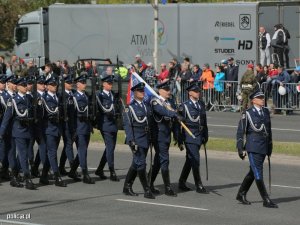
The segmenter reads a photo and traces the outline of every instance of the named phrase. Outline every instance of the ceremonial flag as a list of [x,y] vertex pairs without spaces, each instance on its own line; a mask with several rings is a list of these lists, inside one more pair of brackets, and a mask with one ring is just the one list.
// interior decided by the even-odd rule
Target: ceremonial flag
[[130,78],[127,91],[127,104],[130,104],[134,97],[133,93],[131,90],[131,88],[141,82],[145,83],[145,91],[144,102],[149,103],[151,99],[154,95],[156,97],[158,96],[156,92],[139,76],[136,72],[135,72],[130,75]]

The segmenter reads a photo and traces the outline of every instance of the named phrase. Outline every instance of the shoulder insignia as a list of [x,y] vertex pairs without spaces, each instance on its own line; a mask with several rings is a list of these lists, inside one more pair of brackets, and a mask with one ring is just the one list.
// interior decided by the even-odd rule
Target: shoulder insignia
[[38,101],[38,105],[42,105],[42,100],[40,98]]
[[126,108],[125,111],[127,114],[129,112],[129,108]]
[[12,106],[12,102],[10,101],[8,101],[7,104],[8,107],[11,107]]
[[157,101],[153,101],[153,105],[157,105],[158,104]]
[[245,119],[246,118],[246,114],[244,112],[242,115],[242,119]]

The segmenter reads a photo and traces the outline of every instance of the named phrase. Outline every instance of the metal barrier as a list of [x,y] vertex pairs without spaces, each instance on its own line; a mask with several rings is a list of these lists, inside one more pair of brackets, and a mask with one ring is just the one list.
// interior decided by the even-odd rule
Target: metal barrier
[[[241,97],[239,85],[239,81],[217,81],[215,88],[206,89],[202,89],[201,95],[204,102],[208,111],[231,111],[236,112],[240,111],[241,101]],[[293,111],[300,111],[300,84],[294,83],[288,83],[283,85],[286,90],[286,95],[281,95],[277,92],[280,85],[276,78],[263,83],[259,86],[265,95],[265,106],[267,107],[275,113],[278,113],[283,110],[287,114]],[[171,91],[178,105],[179,104],[189,99],[186,89],[190,84],[190,82],[181,82],[171,81]],[[127,86],[127,80],[125,84],[122,82],[123,89],[122,91],[126,96]]]
[[[282,88],[283,86],[285,88],[285,92],[279,93],[279,88],[281,85],[279,81],[277,80],[269,80],[269,81],[262,84],[261,87],[265,94],[266,98],[266,107],[267,107],[273,110],[273,113],[280,113],[281,110],[285,111],[287,114],[293,111],[299,111],[300,109],[299,105],[300,106],[299,102],[300,98],[300,89],[298,88],[297,88],[300,84],[294,83],[288,83],[282,84]],[[272,104],[270,107],[268,103],[271,99]]]
[[[202,99],[204,102],[206,106],[207,110],[212,111],[212,110],[219,111],[226,111],[230,110],[234,111],[238,111],[240,107],[239,106],[240,104],[237,98],[238,85],[238,81],[231,81],[233,82],[227,81],[228,82],[223,81],[219,81],[217,84],[217,88],[202,89],[202,94],[201,92]],[[179,94],[179,102],[183,102],[187,100],[188,98],[187,92],[185,90],[190,83],[191,82],[182,82],[180,85],[181,92]]]

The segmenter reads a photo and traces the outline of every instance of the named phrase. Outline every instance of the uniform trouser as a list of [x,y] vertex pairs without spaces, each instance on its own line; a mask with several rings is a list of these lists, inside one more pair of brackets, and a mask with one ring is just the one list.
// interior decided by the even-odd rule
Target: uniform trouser
[[3,142],[0,143],[0,160],[2,164],[3,168],[8,169],[9,165],[8,154],[8,148],[6,148],[6,142],[4,139]]
[[200,163],[200,147],[202,146],[195,144],[189,143],[185,143],[186,151],[186,161],[188,161],[192,167],[192,168],[196,168],[199,169]]
[[4,163],[6,159],[5,158],[7,155],[7,159],[9,164],[9,168],[11,168],[13,170],[19,169],[18,168],[16,154],[16,147],[14,137],[13,139],[11,135],[6,135],[3,137],[4,143],[3,141],[4,153]]
[[87,151],[90,139],[90,134],[86,135],[78,134],[76,141],[76,145],[78,152],[79,159],[80,165],[82,169],[87,169]]
[[103,137],[105,144],[105,150],[102,156],[101,162],[104,158],[105,156],[107,163],[108,161],[108,166],[112,168],[114,167],[114,154],[117,138],[117,132],[109,132],[101,131],[101,133]]
[[248,152],[248,156],[250,164],[251,169],[253,172],[255,180],[263,180],[263,164],[265,159],[265,155],[263,154]]
[[57,152],[57,150],[59,145],[60,137],[61,136],[55,136],[46,134],[46,143],[47,153],[51,168],[54,173],[58,172]]
[[146,158],[148,150],[147,148],[138,147],[137,151],[134,155],[133,153],[133,158],[132,162],[131,167],[138,171],[145,170],[146,168]]
[[156,168],[161,168],[161,170],[168,170],[169,166],[169,152],[170,142],[159,142],[154,145],[155,150],[154,163],[153,167]]
[[29,149],[28,151],[28,155],[29,161],[33,162],[34,160],[34,165],[38,167],[39,166],[41,161],[40,159],[39,148],[36,154],[36,156],[34,159],[34,143],[36,142],[36,138],[34,137],[30,139]]
[[29,165],[28,161],[29,157],[28,150],[29,152],[30,139],[28,138],[14,138],[15,144],[16,144],[16,148],[18,153],[18,156],[22,170],[24,174],[29,174]]
[[42,161],[43,166],[49,166],[49,161],[47,153],[46,137],[45,136],[42,132],[40,133],[36,136],[36,141],[38,144],[38,150],[40,158],[41,163]]
[[265,50],[261,49],[260,50],[260,62],[262,66],[266,65],[270,65],[270,48],[266,48]]
[[73,142],[71,134],[67,128],[63,133],[63,141],[64,143],[60,159],[60,166],[64,167],[66,160],[67,158],[69,162],[74,160],[73,146]]

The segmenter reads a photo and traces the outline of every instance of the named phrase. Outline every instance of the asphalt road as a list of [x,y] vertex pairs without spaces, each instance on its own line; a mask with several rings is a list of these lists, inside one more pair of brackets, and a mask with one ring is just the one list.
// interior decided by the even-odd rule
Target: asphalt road
[[[224,112],[207,112],[209,133],[210,137],[217,137],[228,138],[235,139],[236,135],[237,126],[240,118],[240,113]],[[299,122],[300,116],[299,112],[294,114],[295,115],[290,115],[286,116],[282,115],[271,115],[272,131],[273,139],[274,141],[293,142],[299,142],[300,132]]]
[[[248,207],[240,204],[234,199],[242,179],[248,170],[248,162],[239,160],[236,153],[209,152],[209,181],[204,180],[205,168],[202,158],[201,164],[203,184],[211,191],[208,195],[199,194],[194,191],[183,193],[178,193],[178,197],[168,197],[163,194],[158,196],[154,200],[144,199],[142,192],[142,188],[137,178],[134,184],[133,189],[141,194],[137,197],[129,197],[122,194],[122,189],[126,173],[130,164],[131,156],[127,146],[119,145],[115,155],[115,162],[118,174],[122,182],[113,182],[109,180],[101,181],[97,180],[96,184],[92,185],[83,184],[82,182],[76,183],[66,177],[68,188],[57,187],[53,185],[40,187],[35,192],[24,189],[11,188],[7,182],[0,184],[0,224],[13,224],[82,225],[88,224],[115,225],[189,225],[193,224],[214,225],[251,225],[255,224],[274,225],[280,224],[299,225],[300,191],[300,181],[299,177],[300,163],[300,158],[276,155],[273,158],[272,199],[279,205],[279,209],[272,209],[264,208],[256,186],[252,185],[247,198],[253,203]],[[184,162],[184,153],[172,148],[170,168],[172,185],[177,189],[177,181]],[[103,145],[92,143],[88,154],[91,176],[96,177],[93,173],[103,151]],[[163,182],[160,173],[155,185],[163,192]],[[25,215],[31,219],[6,219],[9,217]],[[188,178],[190,188],[194,188],[192,174]],[[266,165],[265,176],[267,181],[268,170]],[[33,180],[38,183],[38,178]]]

